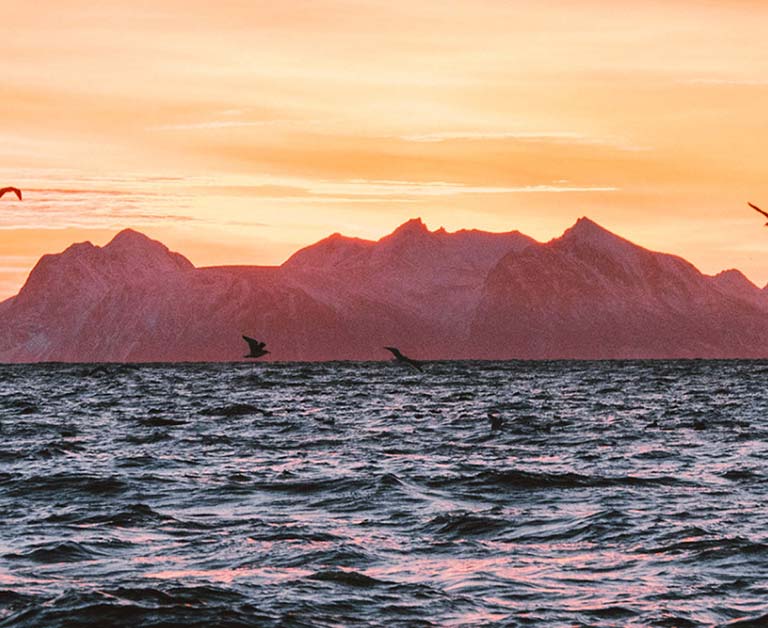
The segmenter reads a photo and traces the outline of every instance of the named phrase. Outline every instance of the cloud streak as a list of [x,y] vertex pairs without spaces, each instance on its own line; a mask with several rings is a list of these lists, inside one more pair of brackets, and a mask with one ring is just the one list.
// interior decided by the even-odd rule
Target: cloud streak
[[508,132],[490,131],[446,131],[399,136],[403,140],[408,142],[425,143],[437,143],[453,141],[471,141],[475,142],[488,141],[505,141],[574,144],[589,146],[603,146],[625,151],[640,151],[649,150],[648,148],[634,145],[624,140],[617,138],[606,138],[592,137],[577,132],[561,131],[538,132],[534,131],[512,131]]

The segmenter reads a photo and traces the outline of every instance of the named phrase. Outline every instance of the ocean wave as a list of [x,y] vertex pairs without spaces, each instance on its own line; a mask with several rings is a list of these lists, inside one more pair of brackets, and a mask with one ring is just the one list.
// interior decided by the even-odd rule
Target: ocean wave
[[38,544],[20,552],[5,554],[3,559],[14,561],[29,561],[37,563],[48,564],[85,561],[97,559],[108,555],[110,551],[104,551],[108,549],[112,550],[118,547],[125,547],[125,545],[115,542],[97,544],[79,542],[69,541]]
[[437,488],[465,486],[469,488],[486,489],[500,488],[519,490],[595,488],[625,486],[630,487],[640,487],[671,486],[691,483],[689,481],[667,476],[651,477],[640,477],[631,475],[615,476],[585,475],[573,472],[552,473],[548,472],[534,472],[514,469],[498,470],[493,469],[469,475],[445,476],[428,480],[427,485]]
[[333,569],[320,571],[308,576],[309,579],[340,584],[353,587],[367,588],[380,586],[388,584],[384,581],[354,571],[340,570]]
[[190,627],[230,626],[234,628],[273,624],[277,618],[273,615],[262,612],[244,596],[232,592],[210,587],[196,587],[191,589],[174,589],[163,591],[147,589],[82,592],[67,592],[52,599],[36,601],[10,614],[0,622],[0,626],[11,626],[23,628],[35,628],[42,626],[49,628],[71,628],[75,626],[124,626],[135,625],[149,628],[173,625],[182,625]]
[[8,489],[11,494],[18,496],[64,499],[69,495],[75,496],[81,494],[96,496],[115,496],[127,491],[128,485],[126,481],[114,475],[106,476],[97,476],[85,473],[58,472],[49,475],[17,478]]
[[495,534],[511,527],[511,522],[499,518],[480,515],[467,512],[458,512],[460,513],[442,514],[437,516],[432,519],[424,526],[423,530],[439,536],[449,536],[457,538]]
[[260,408],[246,403],[238,403],[234,404],[208,407],[200,411],[201,416],[224,417],[233,417],[246,416],[255,414],[268,415],[269,411]]
[[177,520],[173,517],[160,514],[145,504],[137,503],[116,508],[104,513],[94,514],[91,510],[80,507],[73,511],[57,513],[46,517],[45,522],[73,526],[91,526],[95,525],[104,526],[125,527],[150,526]]

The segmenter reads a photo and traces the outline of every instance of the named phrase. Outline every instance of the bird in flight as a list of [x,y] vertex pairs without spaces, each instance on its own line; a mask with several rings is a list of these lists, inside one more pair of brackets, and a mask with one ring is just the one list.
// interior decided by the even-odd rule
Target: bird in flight
[[397,348],[386,346],[388,347],[383,347],[392,353],[396,362],[409,365],[419,371],[423,371],[422,366],[422,362],[412,359],[408,357],[403,354]]
[[[764,211],[755,205],[748,201],[748,205],[756,211],[758,212],[767,218],[768,218],[768,213]],[[765,226],[768,226],[768,222],[767,222]]]
[[265,349],[266,343],[257,340],[244,335],[242,337],[247,343],[249,347],[249,354],[242,357],[249,358],[259,358],[271,352]]
[[0,197],[2,197],[5,193],[12,192],[16,195],[19,200],[22,200],[22,194],[21,190],[15,187],[3,187],[5,188],[0,188]]

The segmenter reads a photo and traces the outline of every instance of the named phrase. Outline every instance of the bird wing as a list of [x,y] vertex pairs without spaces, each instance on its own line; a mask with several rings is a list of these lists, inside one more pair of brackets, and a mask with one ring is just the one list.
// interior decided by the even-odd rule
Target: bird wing
[[257,352],[263,349],[265,343],[249,337],[242,334],[242,338],[248,343],[251,352]]
[[403,358],[403,356],[399,350],[397,348],[393,347],[387,347],[389,346],[385,347],[384,348],[392,353],[395,358],[399,358],[399,359]]
[[17,188],[13,187],[3,187],[5,188],[0,188],[0,197],[2,197],[5,193],[12,192],[17,196],[19,200],[22,200],[22,195],[21,191]]
[[766,212],[750,202],[748,202],[748,205],[755,210],[763,215],[767,218],[768,218],[768,212]]

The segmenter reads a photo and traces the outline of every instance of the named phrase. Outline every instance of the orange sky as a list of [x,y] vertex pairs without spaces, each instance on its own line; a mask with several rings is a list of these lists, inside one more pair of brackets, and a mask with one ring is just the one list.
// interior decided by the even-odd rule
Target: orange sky
[[736,266],[761,286],[768,281],[768,230],[745,201],[768,204],[768,179],[762,154],[768,144],[768,3],[751,0],[622,0],[611,5],[589,0],[526,2],[515,0],[221,0],[69,0],[3,1],[0,46],[0,185],[20,185],[27,194],[21,204],[5,196],[0,203],[0,299],[15,294],[38,257],[85,238],[102,245],[119,229],[131,226],[159,239],[200,265],[223,263],[280,263],[295,249],[337,231],[358,237],[379,238],[410,217],[421,216],[431,228],[518,229],[542,241],[556,236],[583,214],[643,246],[682,255],[708,274]]

